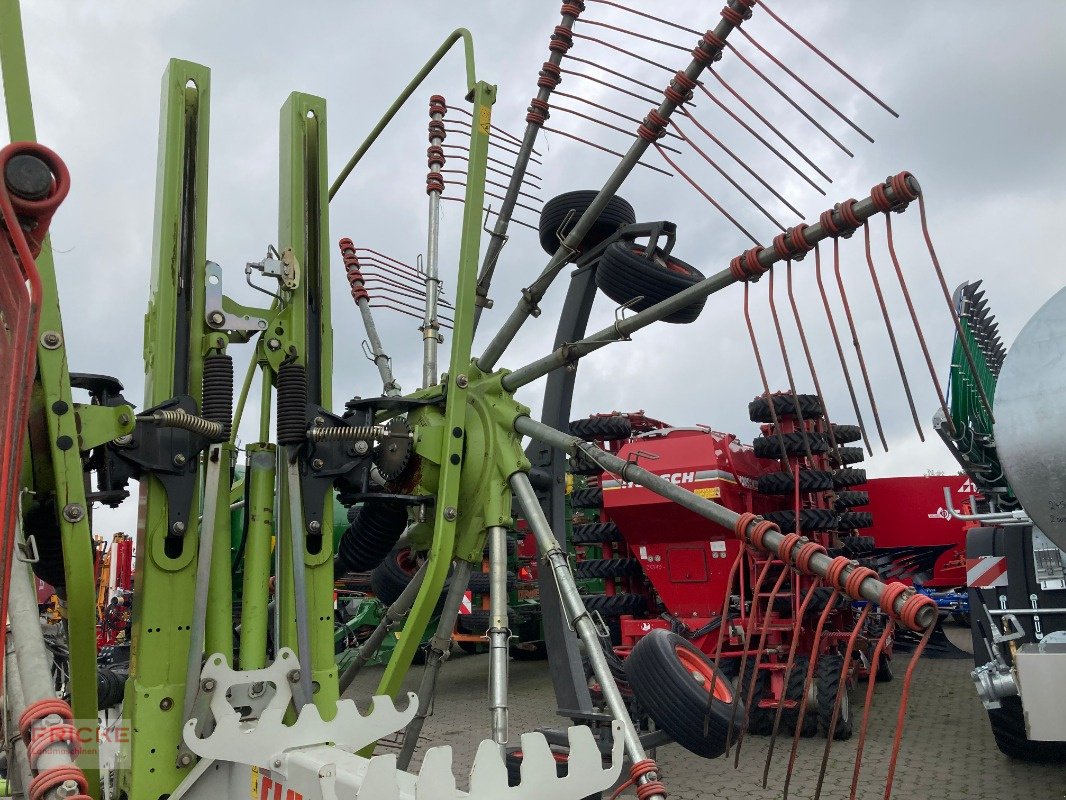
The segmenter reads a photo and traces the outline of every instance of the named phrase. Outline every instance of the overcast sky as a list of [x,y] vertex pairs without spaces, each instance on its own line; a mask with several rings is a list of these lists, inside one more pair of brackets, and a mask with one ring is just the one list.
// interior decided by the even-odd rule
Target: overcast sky
[[[141,342],[150,271],[160,78],[170,56],[211,66],[212,88],[208,256],[226,269],[226,292],[246,303],[260,302],[243,284],[243,265],[277,240],[278,110],[291,90],[326,97],[331,177],[448,30],[465,25],[475,34],[478,77],[500,86],[493,123],[519,135],[559,7],[558,0],[380,3],[346,2],[293,4],[278,2],[77,3],[42,0],[25,4],[24,19],[39,138],[62,154],[72,172],[72,191],[52,227],[71,370],[113,374],[125,384],[127,398],[140,405],[143,385]],[[692,113],[802,211],[809,222],[838,200],[865,196],[873,184],[905,168],[916,174],[926,193],[934,241],[951,285],[982,278],[1008,344],[1031,314],[1066,281],[1059,250],[1066,209],[1062,79],[1066,72],[1066,3],[1038,0],[1005,17],[1002,3],[949,0],[937,4],[777,0],[771,6],[901,113],[896,120],[850,86],[757,8],[746,29],[874,136],[870,145],[737,36],[736,47],[855,153],[849,159],[729,52],[719,72],[834,179],[822,197],[701,95]],[[745,407],[762,388],[742,318],[742,289],[734,286],[710,298],[701,319],[688,326],[657,325],[582,361],[574,413],[639,409],[677,425],[704,423],[749,439],[757,433]],[[331,205],[331,241],[344,236],[412,264],[425,247],[425,103],[432,92],[463,105],[462,61],[456,52],[432,75]],[[916,438],[858,237],[844,244],[844,277],[891,447],[866,463],[872,475],[915,474],[954,466],[928,424],[937,402],[885,249],[883,223],[873,224],[874,257],[905,358],[927,444]],[[679,225],[676,255],[708,274],[720,270],[750,243],[683,180],[639,168],[621,190],[643,220],[670,219]],[[941,378],[946,374],[953,331],[923,244],[915,208],[894,219],[899,253]],[[381,391],[375,370],[360,354],[363,331],[344,281],[339,254],[334,252],[335,403]],[[600,185],[617,159],[553,134],[542,134],[539,198]],[[854,421],[808,259],[795,265],[796,296],[834,420]],[[497,308],[484,314],[477,353],[547,258],[532,231],[513,225],[492,292]],[[777,230],[688,147],[678,162],[767,246]],[[416,388],[421,375],[418,322],[380,311],[378,320],[404,389]],[[563,291],[561,280],[500,364],[518,367],[548,351]],[[773,389],[787,386],[767,306],[765,280],[751,289],[752,314]],[[662,88],[669,73],[581,39],[571,53]],[[576,29],[679,70],[690,60],[683,51],[580,23]],[[691,49],[694,36],[591,1],[586,18],[632,28]],[[702,31],[716,24],[720,3],[642,1],[636,6]],[[800,221],[690,125],[693,139],[786,226]],[[594,83],[567,76],[561,89],[639,119],[649,105]],[[556,110],[550,124],[620,151],[628,146],[627,136]],[[449,298],[453,290],[461,206],[445,203],[441,262]],[[781,278],[778,304],[800,390],[811,387]],[[134,528],[135,503],[97,517],[97,533]],[[611,323],[614,304],[599,298],[590,329]],[[745,111],[740,114],[815,178],[815,174]],[[537,411],[542,384],[518,395]],[[594,67],[572,62],[566,66],[593,76],[611,78]],[[253,413],[242,427],[242,442],[255,436]],[[579,102],[560,99],[560,105],[607,116]],[[827,283],[841,327],[839,296]],[[653,152],[648,163],[667,167]]]

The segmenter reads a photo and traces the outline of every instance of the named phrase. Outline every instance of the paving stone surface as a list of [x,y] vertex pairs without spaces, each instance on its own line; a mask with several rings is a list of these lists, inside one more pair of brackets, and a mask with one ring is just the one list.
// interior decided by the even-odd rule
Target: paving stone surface
[[[968,674],[972,661],[922,659],[916,668],[892,796],[901,800],[1066,800],[1066,765],[1028,765],[1008,760],[996,749],[985,713],[976,696]],[[781,800],[791,740],[782,736],[777,742],[766,790],[762,788],[762,774],[769,743],[768,737],[746,737],[738,770],[724,758],[705,761],[674,745],[660,748],[656,756],[672,799]],[[489,735],[489,715],[486,701],[489,656],[457,654],[445,665],[434,713],[424,728],[424,737],[433,744],[452,744],[459,783],[473,758],[477,743]],[[877,685],[859,786],[858,800],[882,800],[907,659],[897,659],[895,681]],[[546,662],[511,662],[511,711],[512,737],[540,726],[567,724],[554,714],[555,704]],[[801,739],[788,797],[798,800],[814,797],[825,738]],[[857,735],[850,741],[834,743],[821,796],[827,800],[848,799]],[[370,696],[382,671],[376,667],[360,675],[348,694],[358,700]],[[421,670],[417,667],[409,676],[406,687],[415,690]],[[857,708],[861,703],[862,684],[853,696]]]

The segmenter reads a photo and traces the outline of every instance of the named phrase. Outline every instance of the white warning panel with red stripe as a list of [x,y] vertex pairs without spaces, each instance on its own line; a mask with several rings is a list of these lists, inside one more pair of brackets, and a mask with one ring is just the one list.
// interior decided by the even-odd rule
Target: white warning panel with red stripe
[[1007,563],[1006,557],[1000,556],[983,556],[966,560],[967,574],[967,587],[976,588],[982,589],[1008,586]]
[[471,615],[473,608],[473,593],[469,589],[464,595],[459,610],[459,615]]

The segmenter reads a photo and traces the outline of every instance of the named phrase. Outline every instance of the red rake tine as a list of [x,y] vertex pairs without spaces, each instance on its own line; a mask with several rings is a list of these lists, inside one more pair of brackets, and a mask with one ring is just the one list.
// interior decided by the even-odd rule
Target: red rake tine
[[861,765],[876,682],[876,678],[881,656],[888,641],[891,637],[895,624],[894,619],[888,618],[871,658],[870,671],[867,679],[868,683],[864,706],[863,717],[860,727],[860,734],[857,744],[849,800],[856,800],[857,787],[861,769]]
[[807,709],[807,704],[824,626],[830,613],[834,610],[837,600],[840,595],[840,590],[834,587],[833,591],[819,618],[813,638],[813,643],[798,712],[795,731],[783,788],[783,800],[787,800],[789,788],[803,727],[803,723]]
[[[543,199],[535,195],[519,190],[518,194],[535,202],[543,203]],[[443,169],[439,172],[446,174],[458,174],[464,176],[468,173],[464,170]],[[486,183],[493,186],[506,189],[507,185],[496,181],[486,179]]]
[[883,317],[910,411],[920,440],[925,441],[921,424],[918,416],[895,334],[890,315],[886,306],[875,266],[872,259],[869,229],[868,222],[863,221],[863,230],[865,253],[870,275],[875,292]]
[[623,54],[642,62],[674,74],[676,70],[661,63],[645,57],[620,46],[600,39],[595,37],[575,32],[572,38],[586,40]]
[[[558,104],[553,104],[552,109],[556,111],[567,113],[597,124],[625,135],[632,138],[636,138],[637,134],[624,128],[619,127],[595,117]],[[679,154],[682,152],[670,146],[659,144],[658,146]]]
[[864,607],[849,637],[844,656],[844,668],[841,673],[834,701],[834,705],[822,758],[814,800],[819,800],[821,793],[830,753],[834,739],[834,734],[840,711],[843,694],[847,692],[848,674],[857,638],[870,613],[871,606],[868,602]]
[[[511,155],[519,155],[519,151],[513,143],[507,140],[501,141],[500,138],[489,138],[489,146],[497,148]],[[444,132],[468,137],[470,133],[469,127],[459,127],[463,121],[459,120],[454,120],[454,126],[444,126]],[[543,162],[530,154],[529,161],[543,167]]]
[[[513,218],[509,221],[535,231],[539,231],[539,227],[516,218]],[[442,196],[441,199],[452,202],[465,203],[465,198],[461,197]],[[498,212],[494,211],[489,207],[483,207],[482,211],[486,213],[498,216]]]
[[[801,343],[817,395],[825,417],[825,426],[831,445],[840,460],[841,456],[830,419],[830,415],[826,404],[805,332],[793,290],[792,272],[792,261],[790,258],[786,263],[787,293]],[[819,255],[816,251],[816,260]]]
[[887,443],[880,419],[869,376],[864,359],[860,342],[841,274],[839,254],[839,238],[834,238],[834,269],[836,280],[857,356],[877,430],[884,450],[888,451]]
[[[728,615],[733,586],[737,576],[738,570],[745,556],[745,547],[741,545],[729,571],[726,584],[726,589],[722,608],[721,621],[713,662],[714,669],[717,676],[724,641],[728,636]],[[711,685],[709,692],[708,707],[704,720],[704,735],[708,735],[709,729],[711,701],[716,683]]]
[[670,20],[665,19],[627,6],[612,0],[587,0],[587,2],[610,6],[633,14],[697,36],[702,36],[702,32],[685,26]]
[[[638,118],[623,113],[619,111],[579,96],[556,90],[555,95],[582,102],[632,123],[637,125],[641,124],[642,120]],[[664,131],[664,135],[680,140],[683,138],[679,134],[668,131]],[[557,106],[552,107],[557,109]]]
[[890,800],[897,760],[901,743],[913,674],[935,627],[935,623],[927,627],[919,644],[915,650],[906,672],[897,719],[897,723],[886,781],[884,800]]
[[776,434],[782,459],[789,471],[798,480],[797,472],[789,460],[773,396],[770,391],[763,362],[750,316],[749,307],[749,296],[750,282],[744,281],[744,297],[743,308],[746,325],[760,375],[772,420]]
[[799,148],[748,101],[714,70],[707,71],[731,94],[791,149],[824,179],[832,183],[831,177],[820,168]]
[[750,202],[758,210],[780,230],[785,231],[784,226],[772,215],[749,193],[742,187],[713,159],[681,131],[676,122],[672,118],[669,124],[692,149],[707,163],[711,166],[728,182]]
[[920,325],[894,246],[894,240],[890,214],[885,214],[886,236],[890,256],[918,338],[944,417],[950,433],[954,436],[955,430],[947,405],[946,397],[930,355],[925,337]]
[[[541,128],[545,131],[557,134],[615,156],[621,158],[624,154],[566,131],[550,127],[542,124]],[[673,177],[672,173],[655,166],[642,161],[636,161],[637,164],[669,177]],[[673,162],[668,159],[664,153],[664,158],[673,166]]]
[[[752,672],[753,676],[757,675],[765,649],[767,632],[775,599],[790,571],[784,562],[780,562],[782,567],[781,572],[771,591],[766,604],[767,609],[759,635],[759,643],[757,648]],[[744,724],[741,728],[737,741],[733,767],[738,769],[743,742],[745,738],[747,725],[746,719]],[[751,705],[754,699],[756,681],[754,677],[749,686],[745,706],[746,716],[750,715]],[[774,560],[772,556],[768,564]],[[753,598],[753,603],[757,601],[757,598]]]
[[[670,41],[657,38],[627,28],[585,18],[578,20],[584,25],[589,25],[603,28],[638,38],[645,41],[680,50],[687,53],[691,48]],[[698,36],[702,36],[702,33],[690,31]]]
[[[514,143],[520,145],[522,144],[522,139],[519,137],[493,124],[489,124],[491,130],[500,134]],[[472,119],[472,112],[460,105],[455,108],[467,117]],[[534,148],[531,148],[531,152],[538,157],[544,155]]]
[[[798,648],[801,622],[814,595],[814,590],[823,584],[819,578],[814,582],[805,595],[795,615],[792,639],[783,679],[783,683],[787,688],[794,666]],[[768,777],[777,738],[780,729],[785,703],[785,698],[777,704],[775,718],[763,771],[762,784],[763,788],[767,787]],[[802,573],[794,571],[796,578],[801,577]]]
[[[650,104],[655,104],[656,100],[643,96],[605,80],[582,73],[567,69],[561,68],[561,73],[576,78],[590,81],[615,90],[626,95]],[[633,81],[641,85],[657,91],[656,87],[641,82]],[[575,60],[580,60],[586,63],[596,65],[592,62],[570,56]],[[603,70],[615,74],[613,70],[609,70],[604,67],[597,67]]]
[[717,201],[676,163],[656,144],[656,148],[665,161],[693,188],[706,200],[713,206],[756,246],[761,246],[758,240]]
[[[803,415],[787,350],[779,317],[777,312],[774,294],[774,270],[769,270],[768,297],[772,320],[774,324],[791,394],[793,399],[794,409],[804,434],[803,439],[805,451],[808,459],[814,459],[806,433],[806,421]],[[798,470],[796,476],[796,521],[799,525],[799,499]],[[791,268],[791,258],[786,263]]]
[[842,345],[822,279],[821,270],[820,246],[816,245],[815,249],[816,275],[816,280],[837,353],[858,425],[869,454],[873,453],[869,438],[862,417],[856,394],[847,364]]

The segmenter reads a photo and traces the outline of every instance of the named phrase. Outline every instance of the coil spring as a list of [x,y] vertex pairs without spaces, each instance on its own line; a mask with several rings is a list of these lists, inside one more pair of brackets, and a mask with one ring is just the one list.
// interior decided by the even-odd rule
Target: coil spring
[[202,417],[222,425],[222,437],[228,439],[231,433],[233,410],[233,387],[234,379],[233,360],[231,356],[219,353],[213,353],[206,356],[204,363],[202,401]]
[[289,446],[300,446],[305,442],[307,435],[306,415],[305,411],[308,391],[306,370],[303,365],[291,363],[281,365],[277,374],[277,440],[280,445]]
[[390,433],[387,427],[378,425],[367,426],[324,427],[314,428],[307,432],[308,437],[314,442],[358,441],[367,441],[386,438]]
[[149,415],[142,415],[137,417],[137,421],[153,422],[162,426],[184,429],[204,436],[213,440],[222,441],[224,432],[224,426],[217,422],[176,409],[178,410],[158,410]]

